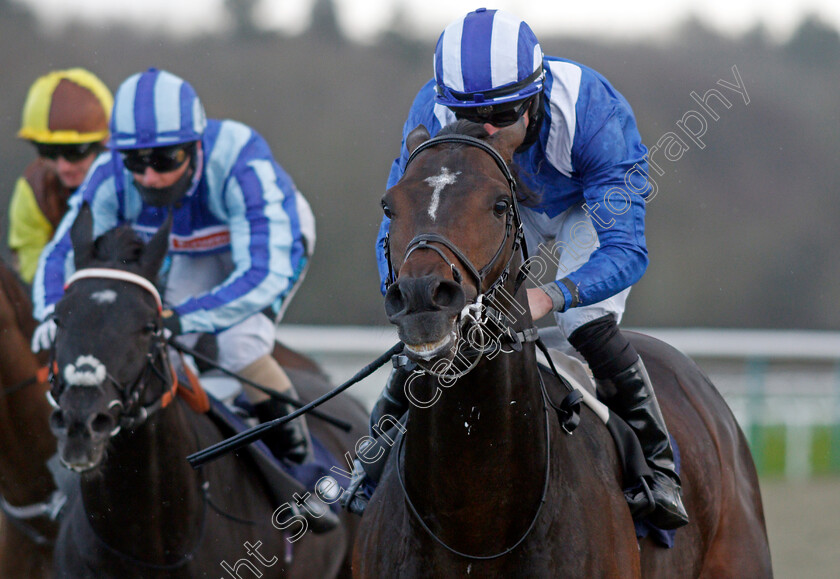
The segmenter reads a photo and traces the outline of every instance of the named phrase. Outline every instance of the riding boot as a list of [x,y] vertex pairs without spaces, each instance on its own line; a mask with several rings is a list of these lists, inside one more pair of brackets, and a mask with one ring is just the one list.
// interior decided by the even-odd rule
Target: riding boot
[[[283,457],[295,463],[303,463],[309,455],[309,434],[305,418],[301,416],[269,431],[262,439],[274,455],[279,458]],[[290,403],[273,398],[264,401],[254,405],[254,413],[258,420],[263,423],[285,416],[295,411],[298,408]],[[291,395],[292,391],[287,391],[283,394]],[[292,396],[295,400],[298,396]]]
[[[662,529],[675,529],[686,525],[689,521],[681,496],[680,479],[675,470],[674,456],[666,426],[649,377],[641,357],[634,364],[607,380],[598,380],[599,398],[614,412],[627,423],[637,435],[647,462],[653,471],[653,478],[650,490],[655,506],[653,512],[646,517],[652,524]],[[628,497],[631,511],[643,509],[648,502],[643,491],[632,497]]]
[[[261,438],[275,456],[302,464],[309,456],[310,438],[305,416],[301,416],[269,431]],[[254,382],[271,388],[293,399],[299,399],[284,369],[269,355],[265,355],[240,371],[240,375]],[[253,405],[255,417],[263,423],[288,415],[298,409],[295,405],[272,397],[266,399],[265,394],[246,384],[243,389]]]
[[377,457],[376,460],[361,460],[355,457],[350,485],[342,494],[341,505],[354,514],[362,515],[386,464],[392,447],[395,442],[398,430],[404,431],[400,420],[408,410],[409,402],[403,390],[406,380],[416,366],[403,356],[394,356],[393,361],[394,367],[382,392],[373,407],[370,420],[370,438],[364,441],[359,451],[365,457]]

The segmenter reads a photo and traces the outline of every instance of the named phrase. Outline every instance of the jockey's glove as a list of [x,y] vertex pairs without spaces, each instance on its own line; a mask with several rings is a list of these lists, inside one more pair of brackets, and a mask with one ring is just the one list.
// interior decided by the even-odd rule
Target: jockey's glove
[[54,318],[50,316],[37,326],[33,334],[31,344],[31,348],[33,353],[50,350],[55,340],[56,330],[57,326]]
[[164,334],[167,339],[175,337],[181,334],[182,332],[180,317],[176,311],[169,309],[165,309],[162,313],[162,319],[164,330]]

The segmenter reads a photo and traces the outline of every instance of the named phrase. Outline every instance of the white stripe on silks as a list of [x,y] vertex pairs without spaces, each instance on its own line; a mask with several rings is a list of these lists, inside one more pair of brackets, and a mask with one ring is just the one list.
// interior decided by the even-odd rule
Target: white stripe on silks
[[435,116],[439,123],[441,128],[446,126],[456,120],[454,112],[449,108],[439,104],[435,103],[433,109],[434,116]]
[[510,14],[505,12],[497,11],[494,16],[491,38],[491,80],[494,88],[514,83],[518,80],[518,48],[519,30],[521,21]]
[[548,64],[553,78],[550,97],[550,105],[551,125],[546,149],[547,159],[558,171],[567,176],[571,176],[573,170],[571,158],[571,153],[574,142],[576,122],[576,104],[578,99],[582,72],[580,67],[570,63],[553,61]]
[[458,92],[463,92],[464,88],[461,58],[461,47],[463,27],[463,20],[451,24],[444,32],[443,37],[442,55],[443,53],[441,76],[445,85],[451,89]]
[[[134,134],[136,129],[134,114],[135,109],[134,105],[137,84],[139,80],[140,75],[136,74],[125,81],[117,94],[118,101],[114,109],[119,113],[114,123],[121,133]],[[135,140],[133,139],[118,140],[118,144],[131,145]]]
[[296,189],[295,192],[298,218],[301,234],[306,244],[306,256],[311,257],[314,251],[317,238],[314,214],[313,213],[310,205],[304,196]]
[[162,70],[157,76],[153,92],[154,96],[154,110],[157,133],[177,131],[181,128],[180,90],[183,82],[173,75]]
[[[532,72],[534,72],[539,68],[542,63],[543,54],[540,45],[536,44],[534,47],[533,61]],[[544,78],[544,72],[543,75]]]
[[[208,205],[212,213],[219,219],[226,222],[230,217],[227,209],[228,199],[232,197],[227,189],[228,183],[233,184],[234,180],[227,181],[242,150],[250,141],[252,134],[252,130],[244,124],[235,121],[225,120],[221,124],[217,138],[211,151],[204,151],[205,165],[204,179],[206,180],[207,190],[211,192],[208,198]],[[214,192],[226,192],[225,196]]]
[[[287,289],[288,282],[295,273],[291,263],[291,248],[294,241],[290,216],[285,211],[283,205],[286,193],[276,184],[277,176],[272,163],[264,158],[249,162],[249,166],[253,168],[260,182],[266,204],[264,212],[268,220],[269,232],[268,248],[269,252],[269,260],[268,267],[270,271],[279,273],[287,278],[286,282],[282,287],[266,288],[264,283],[254,289],[267,291],[275,296]],[[266,294],[265,299],[271,302],[271,296]]]

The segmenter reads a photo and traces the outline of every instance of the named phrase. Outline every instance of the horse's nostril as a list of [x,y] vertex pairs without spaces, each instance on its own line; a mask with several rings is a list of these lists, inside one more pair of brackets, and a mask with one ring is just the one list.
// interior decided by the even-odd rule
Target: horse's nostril
[[466,302],[465,294],[461,285],[451,281],[443,280],[434,289],[432,295],[432,303],[436,306],[442,309],[462,309]]
[[65,417],[63,412],[61,409],[57,409],[52,412],[49,421],[50,427],[53,432],[61,432],[67,429]]
[[115,425],[114,418],[108,414],[99,413],[92,419],[90,426],[92,432],[98,434],[107,434],[111,432]]
[[402,312],[406,309],[406,300],[399,286],[399,282],[393,284],[388,288],[385,299],[385,305],[386,315],[390,318]]

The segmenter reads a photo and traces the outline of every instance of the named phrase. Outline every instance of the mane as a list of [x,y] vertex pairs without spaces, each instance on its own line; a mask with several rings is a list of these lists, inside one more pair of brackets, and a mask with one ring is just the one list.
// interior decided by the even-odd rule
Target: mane
[[126,267],[134,264],[138,264],[145,248],[145,244],[129,224],[123,224],[108,231],[96,239],[94,243],[93,260],[98,265],[110,265],[120,269],[131,269]]
[[32,315],[32,307],[26,286],[15,271],[10,267],[6,260],[0,257],[0,291],[3,291],[6,295],[8,303],[12,305],[18,326],[27,338],[30,339],[36,325]]
[[[438,133],[439,136],[456,134],[468,136],[482,140],[486,140],[489,136],[488,132],[484,129],[483,125],[464,120],[458,120],[445,126]],[[541,195],[527,187],[520,177],[520,166],[514,162],[509,167],[516,183],[517,200],[525,207],[533,207],[539,204],[541,200]]]

